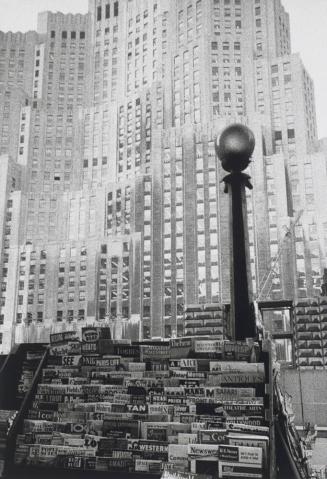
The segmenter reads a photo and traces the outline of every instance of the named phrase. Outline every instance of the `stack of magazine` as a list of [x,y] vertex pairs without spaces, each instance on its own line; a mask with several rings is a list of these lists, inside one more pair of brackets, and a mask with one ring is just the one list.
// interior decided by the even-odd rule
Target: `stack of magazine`
[[259,350],[257,343],[224,341],[214,336],[197,338],[179,338],[164,342],[129,343],[111,340],[108,328],[84,327],[80,339],[75,331],[51,335],[50,355],[23,428],[17,439],[15,464],[99,471],[125,471],[157,474],[166,478],[173,477],[228,478],[243,477],[260,479],[266,477],[269,457],[269,431],[265,406],[265,372],[263,363],[258,362]]

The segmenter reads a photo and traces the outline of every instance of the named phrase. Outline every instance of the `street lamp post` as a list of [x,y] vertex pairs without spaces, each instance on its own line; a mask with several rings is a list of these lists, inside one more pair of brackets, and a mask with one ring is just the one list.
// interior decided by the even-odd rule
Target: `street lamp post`
[[249,165],[251,156],[254,150],[255,140],[252,131],[243,124],[233,124],[226,128],[222,133],[216,143],[216,152],[224,169],[230,173],[222,179],[225,184],[225,193],[229,193],[230,242],[231,252],[230,257],[231,265],[230,269],[231,277],[230,281],[231,287],[231,317],[232,335],[235,340],[242,340],[256,337],[256,325],[252,298],[251,275],[249,252],[245,188],[254,188],[250,182],[250,176],[242,172]]

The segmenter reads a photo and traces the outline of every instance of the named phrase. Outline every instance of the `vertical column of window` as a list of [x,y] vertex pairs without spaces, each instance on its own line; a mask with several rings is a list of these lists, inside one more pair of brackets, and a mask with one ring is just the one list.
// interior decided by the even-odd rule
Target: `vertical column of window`
[[162,126],[163,124],[163,89],[161,85],[158,85],[156,89],[156,122],[157,126]]
[[86,114],[88,115],[85,115],[84,130],[84,150],[83,171],[82,173],[83,177],[83,186],[86,186],[87,184],[89,173],[89,160],[91,156],[92,147],[91,142],[91,118],[90,114]]
[[[103,80],[102,89],[102,99],[108,98],[109,86],[109,68],[110,46],[110,41],[109,37],[110,33],[110,28],[108,25],[105,29],[104,45],[103,64],[103,72],[102,76]],[[116,65],[117,63],[116,53],[117,47],[111,48],[112,56],[112,65]]]
[[205,241],[204,198],[204,176],[203,153],[203,147],[202,143],[196,143],[196,201],[197,225],[196,229],[197,233],[197,249],[198,259],[197,264],[198,268],[198,294],[199,302],[205,302],[206,298],[206,266]]
[[202,6],[202,0],[197,0],[196,5],[196,34],[198,35],[201,33],[203,25],[203,20],[202,15],[203,17]]
[[55,138],[55,159],[52,163],[54,167],[54,171],[52,181],[53,189],[56,191],[60,190],[61,185],[60,184],[62,176],[61,177],[62,163],[62,144],[63,140],[64,122],[64,118],[63,113],[58,110],[57,119],[56,131]]
[[192,41],[195,36],[194,34],[194,30],[193,11],[193,7],[192,5],[188,5],[187,10],[187,42],[188,42]]
[[117,46],[118,42],[118,24],[117,24],[115,25],[114,25],[112,30],[113,34],[112,38],[113,46],[112,60],[111,81],[111,100],[116,100],[117,92],[117,88],[118,68],[117,64],[118,58],[118,50]]
[[107,249],[107,245],[101,245],[99,262],[99,289],[98,298],[99,302],[98,309],[98,319],[101,320],[105,319],[109,302],[109,298],[107,297],[108,275],[108,264]]
[[26,269],[26,252],[24,251],[20,253],[19,264],[19,275],[17,299],[17,304],[16,323],[19,324],[22,322],[23,316],[23,312],[22,310],[23,306],[24,295],[26,295],[25,289],[26,287],[25,277]]
[[108,166],[108,159],[110,140],[110,130],[109,117],[109,113],[108,109],[104,109],[106,110],[103,110],[102,119],[102,170],[101,174],[103,178],[106,175]]
[[242,19],[241,21],[242,13],[242,4],[241,0],[235,0],[235,33],[240,35],[241,33],[242,35]]
[[194,123],[200,123],[201,119],[201,114],[200,91],[200,68],[199,47],[197,46],[193,48],[193,96],[194,118]]
[[6,214],[5,219],[5,224],[3,240],[5,246],[8,245],[8,248],[5,247],[5,251],[3,255],[2,262],[2,279],[0,297],[0,310],[5,306],[6,298],[7,284],[8,268],[9,254],[10,250],[9,249],[11,232],[12,222],[12,209],[13,203],[10,198],[7,202]]
[[53,97],[55,90],[54,76],[53,65],[53,60],[55,55],[56,43],[56,31],[52,29],[51,34],[51,39],[49,49],[49,61],[47,66],[48,70],[47,87],[47,106],[48,110],[52,106],[53,102]]
[[141,67],[140,48],[140,33],[136,34],[138,35],[135,39],[135,87],[136,91],[140,86],[141,74]]
[[256,70],[256,78],[257,98],[257,107],[260,113],[264,113],[265,111],[265,101],[263,89],[263,79],[262,72],[263,68],[262,65],[259,60],[257,63]]
[[113,193],[111,192],[109,192],[107,196],[107,219],[106,223],[107,229],[107,234],[109,235],[113,234]]
[[[257,289],[258,285],[257,281],[256,262],[256,256],[255,225],[255,221],[253,205],[253,195],[250,190],[246,190],[247,217],[248,233],[250,260],[251,273],[252,287],[253,294],[256,295],[257,293]],[[272,215],[271,219],[274,223],[271,224],[276,224],[276,220]],[[251,172],[248,173],[251,175]]]
[[[163,173],[164,181],[164,236],[163,240],[164,256],[164,310],[165,322],[170,323],[172,312],[172,245],[171,234],[172,226],[171,222],[172,216],[172,199],[171,201],[172,189],[171,153],[170,148],[166,148],[164,155]],[[165,335],[170,326],[167,324],[168,328],[165,327]]]
[[210,244],[210,254],[211,276],[210,278],[211,282],[211,302],[218,302],[220,297],[219,274],[218,233],[218,220],[217,213],[218,209],[217,200],[217,186],[218,182],[217,175],[217,166],[214,142],[209,142],[208,149],[208,177],[209,199],[209,222]]
[[25,53],[25,49],[21,48],[18,51],[18,56],[17,75],[17,84],[21,87],[23,87],[24,77],[24,65]]
[[61,322],[63,321],[65,288],[66,284],[67,284],[66,279],[66,272],[68,278],[68,272],[69,266],[66,267],[66,248],[61,248],[59,252],[58,278],[57,302],[57,322]]
[[74,319],[74,309],[76,299],[75,288],[76,282],[76,278],[78,275],[78,264],[77,251],[75,247],[72,247],[70,253],[69,271],[68,284],[68,296],[67,313],[66,320],[71,323]]
[[152,78],[154,82],[160,78],[159,73],[159,66],[158,61],[159,57],[158,50],[158,37],[159,29],[158,20],[158,16],[157,14],[154,18],[153,23],[154,28],[153,29],[152,49],[153,67],[153,71]]
[[127,50],[127,93],[131,92],[132,88],[133,70],[133,63],[134,54],[133,43],[131,39],[133,31],[132,28],[133,23],[133,19],[129,19],[129,28]]
[[211,43],[212,57],[212,92],[213,112],[213,116],[219,116],[219,103],[220,99],[219,92],[219,66],[218,43],[219,42],[215,41]]
[[234,78],[236,93],[236,111],[238,115],[244,115],[245,113],[244,97],[243,93],[242,78],[241,55],[241,42],[237,41],[238,42],[234,42],[234,65],[235,65],[233,74]]
[[135,126],[134,122],[135,122],[133,105],[132,101],[128,103],[127,114],[127,153],[126,164],[125,168],[130,171],[132,167],[132,155],[135,153],[134,148],[135,148],[133,144],[133,133]]
[[178,13],[178,40],[180,45],[184,44],[185,39],[185,35],[184,16],[184,10],[180,10]]
[[191,85],[190,76],[190,58],[189,51],[185,51],[183,55],[183,73],[184,73],[183,77],[184,97],[184,121],[185,123],[190,121],[191,117],[191,100],[190,89]]
[[116,191],[116,207],[115,209],[116,213],[115,217],[116,229],[116,234],[119,233],[117,234],[121,233],[122,227],[122,192],[121,188],[118,188]]
[[225,40],[222,44],[223,56],[223,70],[224,92],[224,110],[227,115],[231,114],[231,106],[232,102],[231,93],[231,75],[230,54],[231,56],[230,49],[230,42]]
[[[267,197],[268,207],[268,226],[274,228],[276,225],[277,212],[276,211],[276,195],[274,194],[273,185],[272,181],[274,177],[273,166],[270,159],[267,158],[266,165],[266,176],[267,182],[269,181],[269,192]],[[250,252],[251,262],[254,255],[254,241],[252,241],[254,233],[253,217],[248,213],[248,222],[249,234]],[[278,244],[270,242],[269,248],[270,246],[271,265],[274,261],[278,254]],[[258,293],[260,295],[260,290],[262,285],[257,285]],[[267,292],[263,291],[264,295]],[[255,292],[255,288],[253,291]],[[268,187],[267,190],[268,193]]]
[[[270,251],[271,262],[270,266],[273,272],[271,285],[268,285],[268,291],[263,291],[263,293],[268,295],[272,292],[276,296],[280,293],[281,287],[280,277],[279,252],[279,240],[277,224],[277,216],[275,207],[276,203],[276,194],[275,181],[271,159],[267,158],[266,167],[266,175],[267,187],[268,203],[271,207],[268,212]],[[252,212],[252,202],[247,199],[248,211],[248,217]],[[248,191],[246,195],[250,195]],[[249,220],[251,222],[251,216]]]
[[311,221],[308,226],[310,255],[311,269],[312,285],[315,296],[321,295],[321,278],[323,275],[322,266],[321,268],[322,263],[321,250],[319,246],[318,227],[315,218],[312,214]]
[[49,238],[51,238],[55,236],[57,229],[57,199],[54,197],[50,197],[50,209],[48,215],[49,213],[49,223],[48,234]]
[[[98,46],[95,52],[94,59],[94,96],[93,98],[95,103],[99,102],[100,98],[100,93],[101,67],[100,63],[101,55],[100,46]],[[79,68],[83,66],[81,62],[79,64]]]
[[[152,189],[151,180],[147,178],[144,182],[144,216],[143,239],[143,317],[148,323],[150,320],[150,310],[151,288],[151,236],[152,232],[151,223],[151,209]],[[149,325],[144,329],[145,337],[150,333]]]
[[140,98],[138,98],[137,100],[136,98],[135,109],[135,117],[136,115],[135,122],[135,172],[139,172],[141,165],[141,105]]
[[179,55],[174,57],[174,63],[174,125],[178,127],[181,123],[181,60]]
[[[118,125],[119,127],[118,156],[117,161],[118,159],[117,171],[119,176],[123,171],[124,167],[124,156],[125,134],[125,117],[124,108],[122,105],[119,110],[119,121]],[[131,148],[132,147],[128,146],[127,151],[128,156],[132,155],[131,154]],[[128,113],[128,117],[129,115],[131,113]]]
[[[76,31],[70,31],[70,46],[68,54],[68,64],[66,70],[66,84],[68,79],[67,103],[67,108],[73,108],[74,104],[77,99],[77,91],[75,87],[75,69],[77,64],[76,62],[77,58],[76,51],[77,53],[76,44]],[[79,96],[79,101],[81,105],[81,96]],[[81,95],[81,92],[78,93]]]
[[[274,137],[275,143],[276,151],[281,148],[283,134],[282,133],[281,111],[280,96],[280,92],[281,84],[279,72],[279,66],[274,64],[271,68],[271,83],[273,102],[273,128],[275,132],[275,139]],[[260,93],[263,97],[262,87]]]
[[32,241],[33,239],[34,230],[35,218],[35,200],[33,196],[30,196],[28,200],[27,222],[26,232],[26,236],[28,241]]
[[122,315],[123,319],[129,319],[129,311],[130,289],[129,266],[129,243],[124,241],[123,246],[122,271]]
[[231,1],[229,0],[224,0],[224,31],[225,35],[228,35],[232,34],[232,22],[231,20],[232,16]]
[[144,23],[143,24],[143,46],[142,55],[143,53],[142,62],[142,79],[143,85],[146,85],[150,79],[148,76],[148,46],[149,42],[148,40],[150,36],[150,32],[148,20],[148,10],[145,10],[143,14]]
[[[42,65],[43,55],[41,55],[41,50],[39,46],[35,47],[35,61],[34,68],[33,89],[33,97],[35,103],[39,97],[40,99],[39,86],[39,81],[42,81]],[[36,103],[33,105],[36,106]]]
[[151,159],[151,126],[152,116],[151,101],[151,97],[150,93],[147,93],[146,98],[146,103],[145,124],[145,130],[146,152],[146,157],[145,159],[146,163],[150,163]]
[[176,277],[176,295],[177,311],[176,309],[177,317],[177,331],[178,329],[178,325],[183,321],[184,303],[184,195],[183,172],[183,151],[182,146],[176,146],[175,155],[175,185],[176,189],[175,198],[175,255]]
[[[6,133],[5,134],[1,139],[1,153],[5,153],[4,154],[8,152],[9,136],[9,125],[11,109],[11,92],[7,91],[6,93],[5,91],[5,100],[3,104],[3,113],[2,111],[3,118],[3,127],[2,132]],[[25,146],[23,145],[24,141],[24,137],[23,140],[20,136],[20,146]]]
[[162,45],[161,43],[162,51],[162,70],[161,74],[162,78],[165,78],[165,69],[168,51],[167,46],[168,45],[167,40],[168,19],[168,11],[163,12],[162,21]]
[[297,285],[298,293],[299,297],[307,297],[307,290],[306,269],[305,265],[306,257],[306,243],[304,234],[303,225],[301,219],[299,219],[295,228],[296,250],[296,267]]
[[93,155],[92,162],[92,175],[92,180],[96,180],[98,179],[99,171],[98,166],[99,168],[99,163],[98,158],[99,158],[100,136],[101,127],[100,124],[100,112],[101,111],[97,110],[94,112],[93,121],[93,125],[92,152],[92,157]]
[[114,255],[111,259],[110,266],[110,315],[112,319],[117,319],[118,309],[118,274],[119,258],[115,256]]
[[[277,64],[271,66],[271,72],[272,92],[273,106],[272,104],[273,112],[273,121],[276,126],[274,130],[274,144],[275,152],[277,153],[282,151],[282,147],[283,135],[281,125],[281,116],[282,114],[281,109],[280,88],[279,69],[279,65]],[[288,109],[288,105],[286,108]]]
[[45,295],[45,282],[46,268],[46,264],[47,254],[45,250],[40,250],[40,257],[39,270],[38,281],[35,282],[35,287],[37,287],[37,309],[36,318],[37,322],[42,322],[43,320],[44,299]]
[[124,234],[130,234],[130,230],[131,210],[131,187],[126,185],[125,189],[125,193],[124,212],[124,217],[125,229]]
[[79,303],[78,310],[78,315],[77,319],[80,321],[85,319],[85,313],[86,291],[86,285],[87,263],[87,248],[83,245],[80,250],[80,270],[79,275],[78,294]]
[[68,290],[67,301],[65,305],[67,309],[66,318],[67,322],[72,322],[74,319],[74,313],[76,297],[75,290],[76,281],[76,277],[78,277],[78,268],[79,264],[78,263],[77,250],[74,246],[70,250],[68,278],[68,285],[66,283],[66,291],[68,286]]
[[213,18],[214,26],[213,28],[215,36],[220,36],[221,32],[221,19],[220,17],[221,13],[220,4],[220,0],[213,0],[214,5],[213,6]]
[[255,0],[254,11],[256,26],[256,34],[255,39],[256,43],[255,48],[256,46],[256,54],[257,58],[261,58],[263,55],[263,44],[262,23],[262,8],[260,4],[260,0]]
[[36,269],[37,267],[37,255],[36,251],[31,251],[30,256],[28,281],[28,285],[27,308],[27,317],[28,323],[32,322],[33,318],[33,314],[35,310],[36,300],[36,286],[35,288],[37,273]]
[[[77,74],[77,81],[78,103],[83,104],[85,96],[84,87],[85,89],[85,68],[86,46],[86,36],[85,31],[80,31],[79,34],[78,39],[76,43],[76,52]],[[78,52],[78,57],[77,55]]]

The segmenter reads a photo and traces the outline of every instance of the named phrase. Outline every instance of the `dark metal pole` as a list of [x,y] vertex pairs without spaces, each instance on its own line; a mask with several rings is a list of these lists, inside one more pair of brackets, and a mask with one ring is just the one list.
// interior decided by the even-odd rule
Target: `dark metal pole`
[[217,153],[224,169],[230,172],[223,180],[225,184],[225,192],[229,194],[230,204],[230,216],[231,276],[230,280],[231,288],[231,317],[232,335],[237,340],[256,337],[256,327],[254,311],[252,300],[251,273],[249,253],[245,188],[253,188],[250,182],[250,177],[241,171],[248,166],[254,147],[254,135],[246,126],[239,124],[234,124],[225,129],[221,135],[217,149]]

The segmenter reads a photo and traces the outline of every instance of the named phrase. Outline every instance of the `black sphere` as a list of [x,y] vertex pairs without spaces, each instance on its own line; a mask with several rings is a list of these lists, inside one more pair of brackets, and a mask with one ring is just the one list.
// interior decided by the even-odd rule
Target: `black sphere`
[[239,172],[247,168],[250,162],[250,158],[254,150],[255,144],[255,139],[252,131],[245,125],[236,123],[231,125],[224,129],[219,139],[219,144],[217,137],[216,146],[216,152],[222,163],[222,167],[229,172]]

